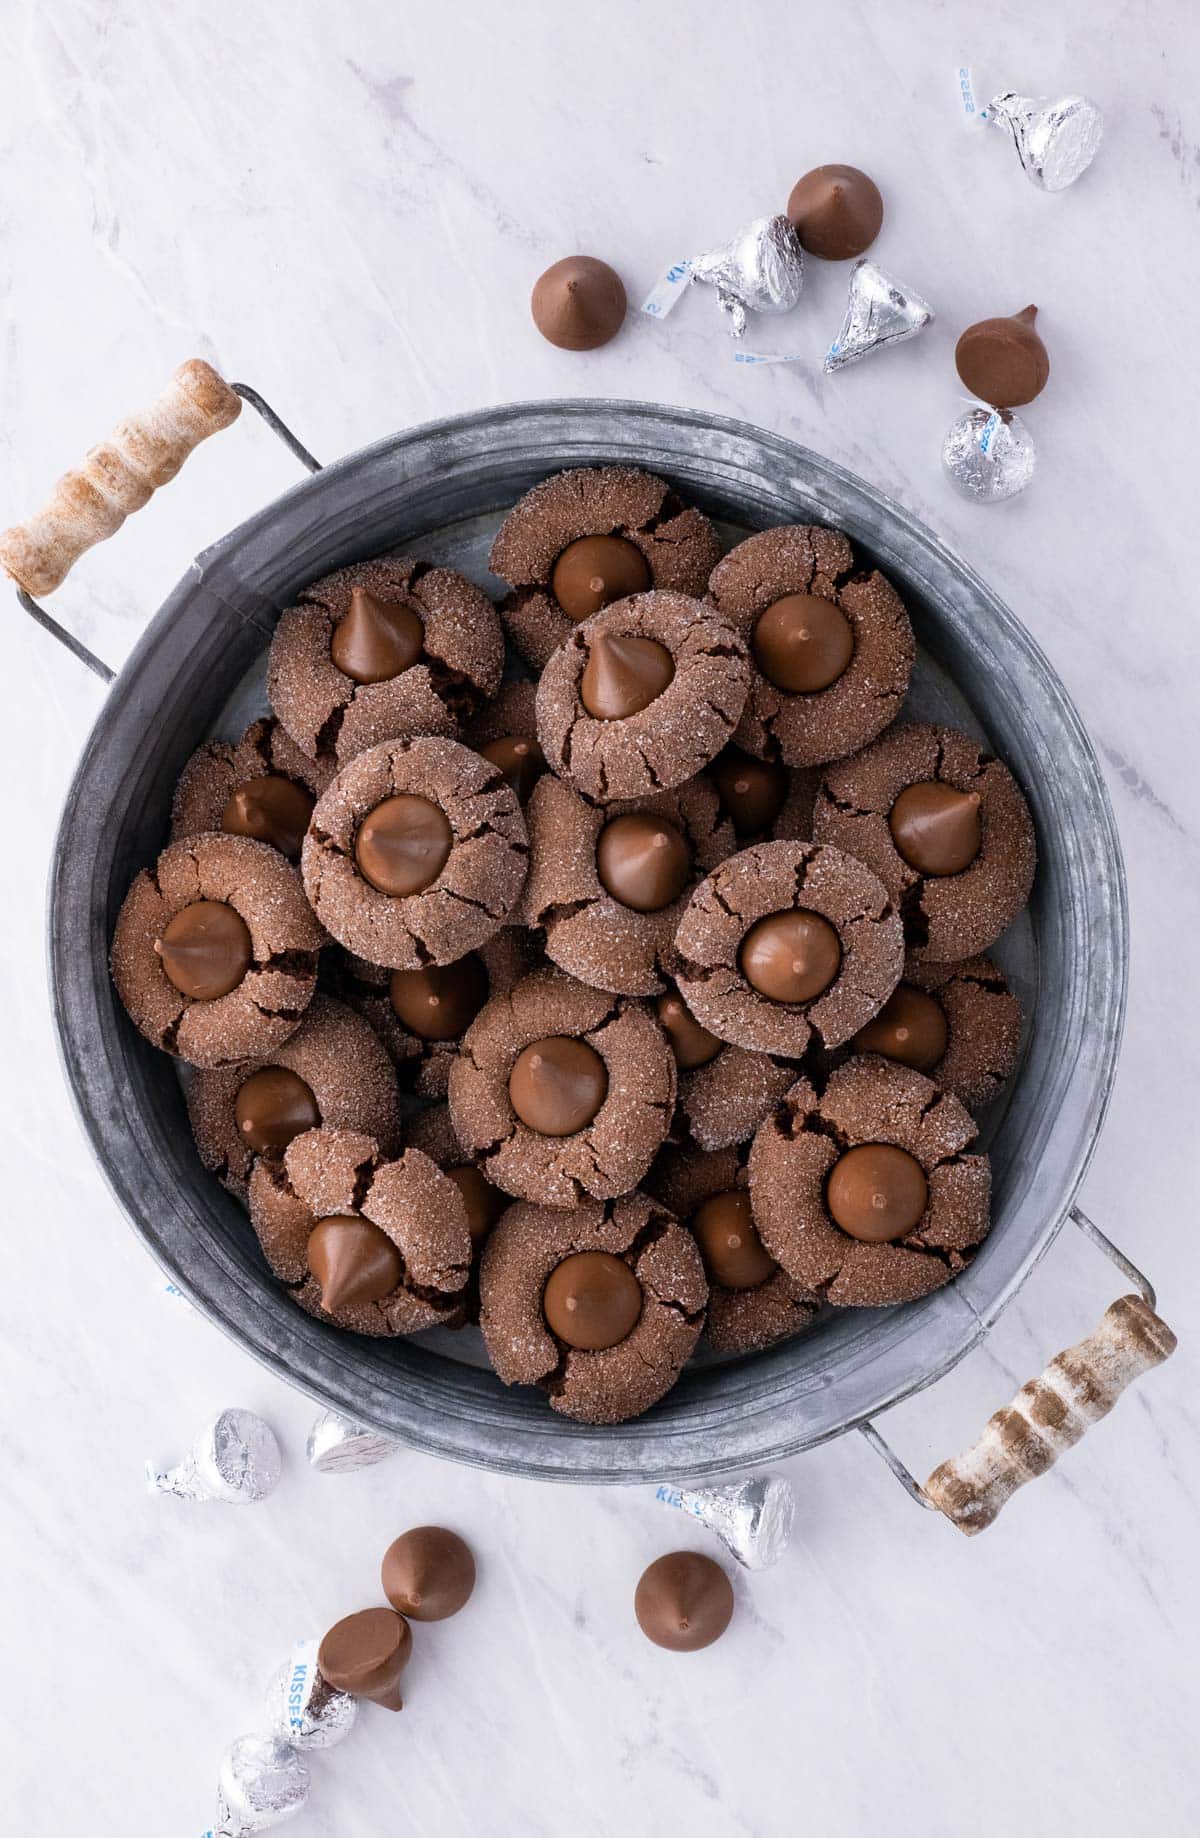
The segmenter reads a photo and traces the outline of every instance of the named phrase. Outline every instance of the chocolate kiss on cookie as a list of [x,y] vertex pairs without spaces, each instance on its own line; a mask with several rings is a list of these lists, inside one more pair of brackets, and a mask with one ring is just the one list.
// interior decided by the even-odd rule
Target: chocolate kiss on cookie
[[668,991],[658,997],[655,1005],[656,1015],[666,1034],[680,1071],[697,1069],[712,1062],[722,1050],[724,1043],[696,1021],[679,995]]
[[823,916],[803,908],[771,914],[752,924],[741,945],[739,960],[742,972],[751,986],[774,1002],[797,1003],[813,1000],[833,983],[841,966],[842,950],[837,930]]
[[553,1334],[577,1350],[598,1351],[612,1348],[627,1338],[641,1317],[644,1293],[632,1269],[620,1258],[608,1252],[587,1251],[568,1256],[552,1272],[543,1291],[543,1313]]
[[396,1245],[380,1227],[357,1215],[335,1215],[319,1220],[309,1235],[306,1254],[308,1268],[320,1287],[322,1307],[331,1314],[350,1307],[382,1300],[399,1286],[403,1278],[403,1263]]
[[535,738],[517,735],[504,735],[478,748],[481,756],[497,768],[522,805],[526,803],[535,785],[546,769],[545,755]]
[[929,1074],[944,1056],[948,1042],[948,1024],[945,1012],[933,996],[907,982],[901,982],[878,1015],[855,1035],[851,1044],[856,1052],[874,1053],[923,1073]]
[[393,970],[390,980],[389,992],[392,1009],[405,1027],[420,1039],[432,1041],[454,1041],[467,1029],[489,996],[489,979],[485,965],[477,953],[473,952],[445,966],[430,965],[418,970]]
[[280,1155],[294,1138],[305,1131],[320,1126],[322,1119],[315,1095],[305,1080],[286,1067],[271,1064],[252,1073],[238,1089],[234,1105],[236,1126],[244,1144],[254,1152]]
[[228,994],[240,984],[252,962],[253,950],[250,933],[241,915],[225,902],[204,899],[192,903],[173,916],[154,945],[166,975],[178,992],[196,1001],[211,1001]]
[[692,872],[691,852],[685,839],[673,823],[646,813],[631,813],[613,819],[601,832],[596,851],[597,872],[602,885],[615,900],[635,911],[645,913],[660,912],[680,897]]
[[508,1083],[509,1099],[519,1119],[538,1134],[553,1137],[568,1137],[585,1128],[596,1117],[607,1096],[608,1076],[603,1059],[587,1042],[562,1036],[553,1036],[532,1042],[520,1052],[512,1068]]
[[829,1175],[825,1199],[832,1218],[849,1235],[865,1243],[880,1244],[903,1238],[917,1226],[927,1210],[929,1194],[925,1172],[915,1157],[903,1149],[887,1143],[868,1143],[848,1149],[835,1163]]
[[921,873],[934,876],[949,876],[963,872],[977,857],[981,846],[980,799],[978,792],[964,793],[939,780],[920,781],[905,788],[896,800],[889,815],[889,825],[896,848],[905,861]]
[[418,614],[404,603],[384,601],[362,586],[352,589],[349,609],[335,625],[330,644],[330,655],[335,666],[357,684],[373,684],[394,678],[419,661],[424,643],[424,626]]
[[567,545],[552,566],[549,585],[555,600],[571,620],[578,623],[609,604],[649,588],[653,582],[649,565],[641,549],[627,538],[611,535],[594,535],[579,538]]
[[381,802],[362,819],[354,842],[354,854],[358,868],[368,882],[380,892],[403,898],[424,891],[435,882],[449,857],[453,843],[453,834],[444,812],[428,798],[402,792]]
[[778,1267],[764,1247],[754,1224],[749,1194],[743,1188],[712,1194],[703,1201],[689,1223],[697,1240],[711,1282],[723,1288],[734,1290],[752,1289],[765,1281]]
[[983,320],[968,327],[960,337],[955,350],[955,362],[961,380],[974,396],[996,408],[1015,408],[1030,402],[1045,388],[1050,368],[1046,347],[1034,327],[1037,308],[1031,305],[1016,315]]
[[444,1169],[447,1176],[459,1190],[466,1208],[468,1229],[474,1250],[478,1250],[505,1209],[510,1203],[510,1198],[486,1179],[477,1167],[468,1162]]
[[234,789],[224,807],[220,826],[223,831],[269,843],[291,861],[297,861],[315,802],[311,793],[303,786],[284,776],[271,774],[248,780]]
[[739,837],[756,835],[767,830],[779,814],[787,797],[789,782],[787,769],[777,762],[759,759],[730,744],[717,758],[709,769],[723,807]]
[[752,637],[752,651],[758,668],[771,684],[791,694],[814,694],[829,687],[844,673],[854,653],[854,637],[851,625],[836,603],[808,593],[793,593],[778,599],[757,618]]
[[654,639],[606,632],[598,635],[590,646],[588,659],[580,681],[580,699],[586,711],[596,719],[605,720],[625,719],[642,711],[668,687],[675,675],[674,661],[668,648]]

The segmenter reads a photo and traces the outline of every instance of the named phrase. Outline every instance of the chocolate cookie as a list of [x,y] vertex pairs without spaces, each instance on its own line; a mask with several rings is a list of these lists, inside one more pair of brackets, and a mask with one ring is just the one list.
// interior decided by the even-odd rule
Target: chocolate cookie
[[496,695],[477,712],[464,732],[464,742],[498,768],[522,805],[526,805],[533,788],[547,769],[545,758],[537,738],[536,705],[536,681],[526,679],[506,683]]
[[881,1011],[850,1043],[854,1051],[875,1053],[921,1072],[973,1110],[989,1102],[999,1094],[1014,1070],[1020,1041],[1021,1008],[996,963],[983,955],[952,965],[908,959],[903,978]]
[[814,1034],[824,1046],[840,1045],[877,1013],[898,982],[904,960],[901,922],[880,880],[851,856],[813,843],[775,842],[759,844],[730,858],[696,890],[676,934],[676,981],[689,1009],[706,1029],[727,1042],[786,1058],[801,1058]]
[[137,875],[118,914],[112,941],[111,970],[116,988],[135,1026],[155,1045],[197,1066],[214,1067],[271,1055],[298,1029],[315,987],[318,953],[325,937],[305,898],[299,875],[273,847],[246,837],[211,832],[168,846],[154,867]]
[[208,741],[192,755],[180,776],[173,799],[170,842],[177,842],[205,832],[219,831],[248,836],[273,845],[292,862],[298,862],[303,838],[316,801],[335,772],[332,760],[312,761],[299,750],[276,719],[261,718],[250,725],[235,746],[219,740]]
[[505,1384],[536,1384],[546,1391],[555,1410],[580,1422],[613,1425],[641,1414],[668,1392],[694,1349],[703,1324],[707,1287],[695,1243],[671,1215],[642,1193],[567,1209],[531,1204],[511,1205],[494,1229],[484,1252],[481,1276],[481,1328],[494,1369]]
[[811,840],[813,808],[821,774],[814,768],[788,768],[778,761],[759,758],[730,743],[712,763],[708,773],[716,787],[723,811],[733,824],[740,848],[762,840]]
[[714,528],[698,510],[685,507],[663,480],[630,467],[567,470],[538,484],[510,512],[496,534],[489,567],[514,590],[500,606],[500,615],[514,644],[533,668],[539,671],[577,623],[613,601],[654,587],[692,596],[702,595],[721,548]]
[[825,771],[815,807],[814,832],[819,841],[832,843],[859,858],[878,875],[901,910],[910,947],[918,958],[949,963],[986,951],[1029,901],[1036,863],[1036,845],[1031,813],[1010,771],[980,743],[957,730],[920,723],[899,724],[863,752]]
[[821,1299],[783,1270],[764,1248],[753,1219],[746,1167],[747,1150],[730,1147],[708,1154],[691,1142],[665,1145],[647,1177],[646,1188],[688,1226],[700,1250],[710,1290],[705,1336],[715,1351],[724,1355],[757,1351],[803,1332],[816,1317]]
[[545,665],[537,693],[538,734],[548,764],[587,798],[600,803],[641,798],[678,786],[704,768],[727,743],[740,717],[749,684],[749,667],[741,640],[704,602],[661,591],[635,595],[613,604],[572,631]]
[[457,1185],[465,1203],[473,1253],[472,1269],[462,1298],[467,1322],[478,1323],[480,1308],[479,1277],[483,1250],[493,1228],[503,1214],[513,1203],[511,1197],[489,1181],[475,1161],[465,1154],[454,1131],[448,1107],[445,1103],[429,1106],[411,1119],[407,1127],[407,1146],[426,1153]]
[[407,1335],[435,1325],[459,1325],[463,1318],[462,1298],[472,1256],[465,1204],[457,1186],[421,1151],[409,1148],[396,1160],[385,1160],[373,1139],[358,1132],[326,1128],[311,1130],[293,1139],[281,1164],[260,1157],[251,1171],[249,1186],[251,1220],[268,1263],[302,1309],[350,1331],[372,1335]]
[[748,1160],[754,1217],[766,1249],[800,1284],[823,1292],[836,1305],[877,1307],[915,1299],[943,1285],[964,1268],[989,1228],[990,1179],[988,1157],[966,1152],[977,1131],[963,1104],[919,1073],[872,1055],[855,1058],[833,1072],[821,1096],[801,1078],[756,1134]]
[[476,950],[450,964],[409,971],[376,966],[336,946],[327,952],[329,985],[338,996],[368,1021],[408,1085],[423,1098],[444,1098],[458,1041],[491,995],[504,992],[535,967],[539,956],[531,935],[518,926],[504,926]]
[[860,567],[844,534],[814,526],[786,526],[759,532],[736,547],[716,565],[708,587],[713,604],[748,644],[755,672],[736,740],[748,753],[799,767],[841,758],[872,741],[898,713],[907,691],[914,658],[913,632],[904,605],[889,581],[879,572]]
[[190,1081],[187,1096],[189,1118],[202,1163],[244,1201],[250,1171],[257,1155],[279,1162],[289,1143],[302,1132],[321,1126],[355,1130],[373,1137],[384,1154],[394,1153],[399,1143],[400,1119],[399,1093],[391,1061],[366,1021],[347,1007],[317,991],[294,1035],[260,1063],[198,1070]]
[[703,775],[653,797],[596,808],[563,781],[547,773],[535,787],[526,810],[530,842],[530,870],[519,913],[527,925],[544,929],[546,954],[565,971],[598,988],[631,995],[652,995],[664,988],[663,970],[683,908],[699,880],[732,852],[735,841],[731,824],[721,816],[716,790]]
[[487,1004],[464,1038],[449,1078],[449,1107],[459,1143],[493,1183],[515,1197],[568,1207],[627,1193],[644,1174],[667,1133],[676,1095],[675,1061],[663,1034],[647,1005],[602,993],[556,971],[539,970]]
[[499,687],[504,661],[503,639],[493,604],[482,591],[458,572],[406,557],[383,557],[349,566],[308,586],[298,604],[282,613],[270,648],[267,689],[272,708],[299,749],[314,760],[335,753],[338,765],[387,740],[420,734],[457,735],[462,717]]
[[369,962],[407,970],[448,964],[477,948],[503,924],[518,899],[525,879],[528,851],[525,823],[517,799],[496,768],[457,742],[439,737],[389,741],[358,756],[337,775],[319,801],[301,854],[305,888],[318,916],[339,943]]

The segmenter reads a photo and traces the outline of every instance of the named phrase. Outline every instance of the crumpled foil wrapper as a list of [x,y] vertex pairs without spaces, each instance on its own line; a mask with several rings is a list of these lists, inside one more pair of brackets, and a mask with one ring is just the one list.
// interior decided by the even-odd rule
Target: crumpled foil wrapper
[[321,1472],[338,1473],[350,1472],[379,1463],[397,1453],[400,1445],[393,1439],[346,1419],[333,1411],[325,1411],[313,1423],[306,1444],[307,1459],[312,1468]]
[[795,1497],[790,1483],[783,1476],[761,1475],[737,1484],[707,1488],[683,1489],[666,1484],[658,1486],[655,1496],[659,1501],[690,1514],[715,1534],[739,1563],[748,1570],[762,1570],[778,1562],[790,1542],[795,1512]]
[[1103,136],[1103,116],[1097,105],[1084,96],[1071,95],[1056,99],[1026,97],[1008,91],[994,98],[988,109],[989,119],[1009,132],[1024,171],[1033,184],[1052,193],[1072,184],[1092,163]]
[[270,1733],[299,1750],[332,1748],[352,1731],[359,1709],[356,1698],[327,1684],[317,1668],[318,1642],[311,1640],[297,1643],[289,1659],[272,1675],[266,1690],[265,1703]]
[[933,309],[917,294],[887,274],[867,258],[860,258],[851,270],[847,308],[841,329],[824,357],[823,370],[828,374],[860,360],[875,351],[914,336],[933,321]]
[[200,1432],[187,1456],[174,1468],[161,1472],[147,1461],[146,1476],[149,1491],[194,1500],[218,1500],[234,1503],[255,1503],[268,1497],[280,1478],[282,1463],[278,1442],[269,1426],[252,1411],[230,1407]]
[[250,1734],[238,1738],[227,1752],[219,1771],[217,1809],[212,1838],[244,1838],[283,1822],[301,1810],[309,1793],[309,1776],[307,1768],[292,1746],[272,1735]]
[[731,335],[741,337],[745,331],[748,311],[777,314],[789,311],[800,297],[804,276],[803,252],[795,230],[785,215],[755,219],[740,230],[728,243],[692,259],[690,266],[690,279],[715,286],[720,308],[729,316]]
[[978,503],[999,502],[1017,495],[1032,481],[1036,463],[1036,449],[1026,424],[1013,411],[976,407],[958,417],[947,432],[942,449],[943,464],[953,483],[964,495]]

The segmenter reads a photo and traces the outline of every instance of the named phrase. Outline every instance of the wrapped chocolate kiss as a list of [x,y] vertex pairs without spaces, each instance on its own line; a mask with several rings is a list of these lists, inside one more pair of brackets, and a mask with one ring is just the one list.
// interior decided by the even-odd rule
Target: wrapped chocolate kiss
[[791,1485],[783,1476],[761,1475],[737,1484],[684,1490],[664,1483],[656,1489],[656,1500],[690,1514],[713,1532],[742,1566],[750,1570],[762,1570],[778,1562],[791,1538],[796,1503]]
[[1036,454],[1032,438],[1025,423],[1011,411],[978,407],[969,409],[953,423],[944,440],[942,450],[943,465],[954,484],[966,496],[978,503],[999,502],[1017,495],[1029,484],[1035,470]]
[[731,335],[741,337],[745,331],[748,311],[779,314],[790,310],[798,300],[803,286],[804,258],[797,232],[785,215],[756,219],[740,230],[728,243],[694,258],[690,264],[690,279],[715,286],[720,308],[729,316]]
[[231,1407],[201,1431],[188,1454],[174,1469],[158,1471],[149,1460],[146,1464],[146,1478],[149,1491],[194,1500],[218,1500],[234,1503],[253,1503],[266,1499],[278,1482],[282,1466],[279,1445],[270,1427],[255,1412]]
[[304,1750],[329,1748],[341,1741],[352,1730],[359,1710],[356,1698],[331,1686],[320,1675],[317,1664],[318,1642],[313,1640],[296,1643],[289,1660],[274,1673],[266,1689],[265,1704],[270,1733],[294,1748]]
[[395,1454],[400,1446],[396,1441],[366,1427],[353,1422],[332,1411],[324,1411],[314,1422],[307,1438],[306,1452],[309,1465],[317,1471],[331,1473],[346,1473],[377,1464]]
[[281,1823],[300,1811],[309,1794],[309,1770],[291,1745],[269,1734],[248,1734],[237,1739],[227,1752],[219,1771],[217,1813],[212,1838],[244,1838]]
[[994,98],[986,112],[988,120],[1009,131],[1025,174],[1036,187],[1052,192],[1062,190],[1074,182],[1091,163],[1099,147],[1103,132],[1103,116],[1097,105],[1084,96],[1071,95],[1055,99],[1025,97],[1009,91]]
[[863,258],[856,262],[851,272],[847,308],[841,329],[824,358],[823,369],[828,375],[876,351],[914,336],[932,322],[934,314],[928,303],[917,294],[888,275],[870,260]]

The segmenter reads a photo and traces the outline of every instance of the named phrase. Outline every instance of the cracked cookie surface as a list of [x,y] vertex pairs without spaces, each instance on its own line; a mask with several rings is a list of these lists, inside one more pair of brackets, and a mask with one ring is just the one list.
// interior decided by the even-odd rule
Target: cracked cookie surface
[[489,566],[513,590],[500,605],[500,616],[517,650],[538,671],[574,628],[575,621],[562,609],[550,586],[555,561],[570,544],[592,536],[616,536],[634,545],[644,560],[651,586],[693,596],[702,596],[711,571],[720,554],[720,543],[711,522],[699,511],[685,506],[663,479],[630,467],[579,468],[552,476],[531,489],[508,514],[494,539]]
[[[932,1292],[961,1271],[990,1227],[990,1175],[988,1157],[967,1151],[977,1135],[974,1123],[960,1101],[917,1072],[874,1056],[858,1056],[833,1072],[820,1096],[807,1079],[799,1079],[755,1135],[748,1162],[753,1215],[767,1251],[804,1286],[821,1291],[835,1305],[877,1307],[913,1300]],[[844,1151],[867,1144],[888,1144],[907,1152],[921,1166],[927,1185],[927,1208],[914,1229],[895,1242],[865,1242],[837,1226],[825,1200],[830,1173]]]
[[[814,836],[855,855],[878,875],[902,911],[910,949],[918,958],[947,963],[975,956],[989,948],[1028,903],[1036,865],[1036,840],[1029,808],[1010,771],[979,742],[959,730],[922,723],[898,724],[860,753],[824,772],[814,812]],[[979,797],[980,851],[963,871],[946,875],[923,875],[898,852],[888,820],[898,798],[911,786],[932,782]]]
[[[675,978],[688,1007],[706,1029],[728,1043],[785,1058],[800,1059],[813,1037],[830,1047],[844,1042],[879,1010],[898,982],[904,960],[901,921],[878,876],[839,849],[799,841],[757,844],[728,859],[695,892],[676,933]],[[775,1002],[750,984],[739,961],[746,935],[757,922],[788,911],[814,913],[834,928],[840,945],[840,963],[832,982],[809,1001]]]
[[[314,759],[333,754],[341,766],[366,749],[398,736],[422,733],[458,734],[461,718],[499,687],[503,666],[503,638],[493,604],[482,590],[453,569],[433,567],[413,557],[383,557],[346,567],[307,586],[296,605],[282,612],[271,646],[268,667],[268,694],[273,710],[301,752]],[[419,653],[410,665],[384,680],[361,682],[339,668],[330,652],[336,630],[351,609],[356,588],[385,605],[407,608],[420,623]]]
[[[645,1004],[593,989],[556,970],[537,970],[508,992],[490,1000],[466,1034],[450,1072],[448,1092],[451,1115],[460,1144],[494,1184],[515,1197],[566,1207],[617,1196],[635,1187],[667,1134],[676,1095],[675,1061],[661,1028]],[[560,1037],[588,1044],[603,1062],[608,1082],[603,1102],[587,1126],[564,1138],[540,1134],[517,1116],[509,1097],[509,1078],[519,1056],[536,1041]]]
[[801,768],[849,755],[876,737],[897,715],[908,689],[915,653],[912,629],[902,600],[883,574],[859,566],[848,539],[840,532],[813,526],[781,526],[757,533],[729,552],[716,566],[709,583],[709,595],[716,608],[750,646],[753,662],[756,627],[769,608],[792,595],[810,596],[837,606],[849,626],[853,649],[843,670],[829,685],[809,693],[792,693],[772,682],[756,662],[736,742],[749,753]]
[[949,965],[909,957],[896,992],[867,1031],[871,1038],[851,1041],[852,1050],[877,1052],[909,1064],[902,1056],[911,1043],[902,1041],[898,1052],[880,1043],[877,1032],[886,1040],[899,1020],[901,1024],[909,1017],[902,1011],[908,988],[927,994],[942,1011],[946,1033],[945,1051],[931,1064],[916,1067],[973,1110],[993,1101],[1002,1091],[1015,1069],[1021,1034],[1021,1007],[998,966],[987,956],[980,956]]
[[[308,795],[309,811],[337,769],[331,759],[313,760],[303,754],[277,720],[265,716],[253,722],[236,744],[213,739],[194,752],[182,771],[173,797],[170,842],[186,840],[200,833],[224,830],[227,808],[235,792],[265,778],[284,778]],[[293,850],[284,850],[290,860],[298,860],[299,842]]]
[[[704,1322],[707,1285],[696,1244],[667,1210],[643,1193],[634,1192],[615,1200],[568,1209],[521,1203],[509,1207],[494,1229],[484,1252],[481,1276],[481,1327],[492,1365],[503,1382],[540,1385],[555,1411],[587,1424],[614,1424],[641,1414],[668,1392],[694,1349]],[[632,1271],[642,1291],[641,1313],[625,1339],[600,1351],[569,1346],[554,1335],[543,1312],[542,1295],[551,1274],[568,1256],[599,1252],[621,1259]]]
[[[210,1068],[269,1055],[298,1029],[316,985],[318,954],[326,936],[309,906],[297,871],[271,846],[248,838],[210,831],[166,847],[152,870],[142,870],[133,882],[118,914],[111,947],[111,970],[116,988],[135,1026],[153,1044],[193,1064]],[[233,908],[249,934],[249,961],[243,976],[227,994],[197,1000],[180,991],[167,975],[159,948],[169,923],[199,901]]]
[[[675,593],[653,591],[617,601],[573,629],[543,668],[536,702],[539,740],[551,769],[591,801],[601,803],[644,797],[676,787],[706,767],[729,741],[741,715],[751,677],[743,641],[706,603]],[[635,712],[617,719],[596,718],[584,705],[585,673],[603,645],[629,639],[652,644],[668,654],[674,672],[660,693]]]
[[[303,1310],[351,1332],[379,1336],[411,1334],[436,1325],[459,1325],[463,1319],[462,1300],[472,1258],[465,1203],[457,1187],[425,1153],[409,1148],[395,1160],[385,1160],[373,1139],[359,1132],[319,1127],[294,1139],[280,1164],[258,1159],[251,1173],[249,1187],[251,1220],[269,1266]],[[377,1301],[353,1303],[329,1315],[321,1305],[321,1288],[308,1266],[308,1240],[319,1220],[358,1215],[384,1233],[399,1254],[402,1276],[394,1289]]]
[[[336,776],[316,806],[301,858],[304,887],[318,917],[339,944],[368,962],[402,970],[447,964],[479,946],[505,922],[516,903],[525,881],[528,850],[526,827],[517,799],[495,767],[455,741],[436,736],[387,742],[359,755]],[[421,891],[406,895],[386,894],[367,880],[356,865],[355,844],[362,821],[389,798],[406,795],[436,806],[449,828],[450,851],[435,879]]]
[[285,1043],[252,1064],[197,1070],[186,1091],[189,1118],[201,1160],[232,1192],[245,1201],[250,1171],[259,1152],[281,1161],[283,1151],[256,1150],[239,1127],[236,1112],[239,1091],[255,1073],[278,1067],[297,1076],[307,1086],[322,1126],[359,1131],[373,1138],[385,1155],[398,1148],[400,1128],[399,1091],[390,1059],[367,1022],[345,1005],[318,991],[313,997],[298,1029]]
[[[535,787],[526,810],[530,844],[530,870],[519,912],[525,924],[544,930],[546,954],[564,971],[595,987],[629,995],[653,995],[665,988],[664,972],[680,917],[697,883],[732,852],[735,842],[732,826],[722,815],[714,786],[701,775],[673,791],[597,809],[565,782],[547,773]],[[691,865],[686,882],[676,897],[654,911],[640,911],[612,896],[601,879],[597,848],[609,824],[632,813],[663,821],[686,843]]]

